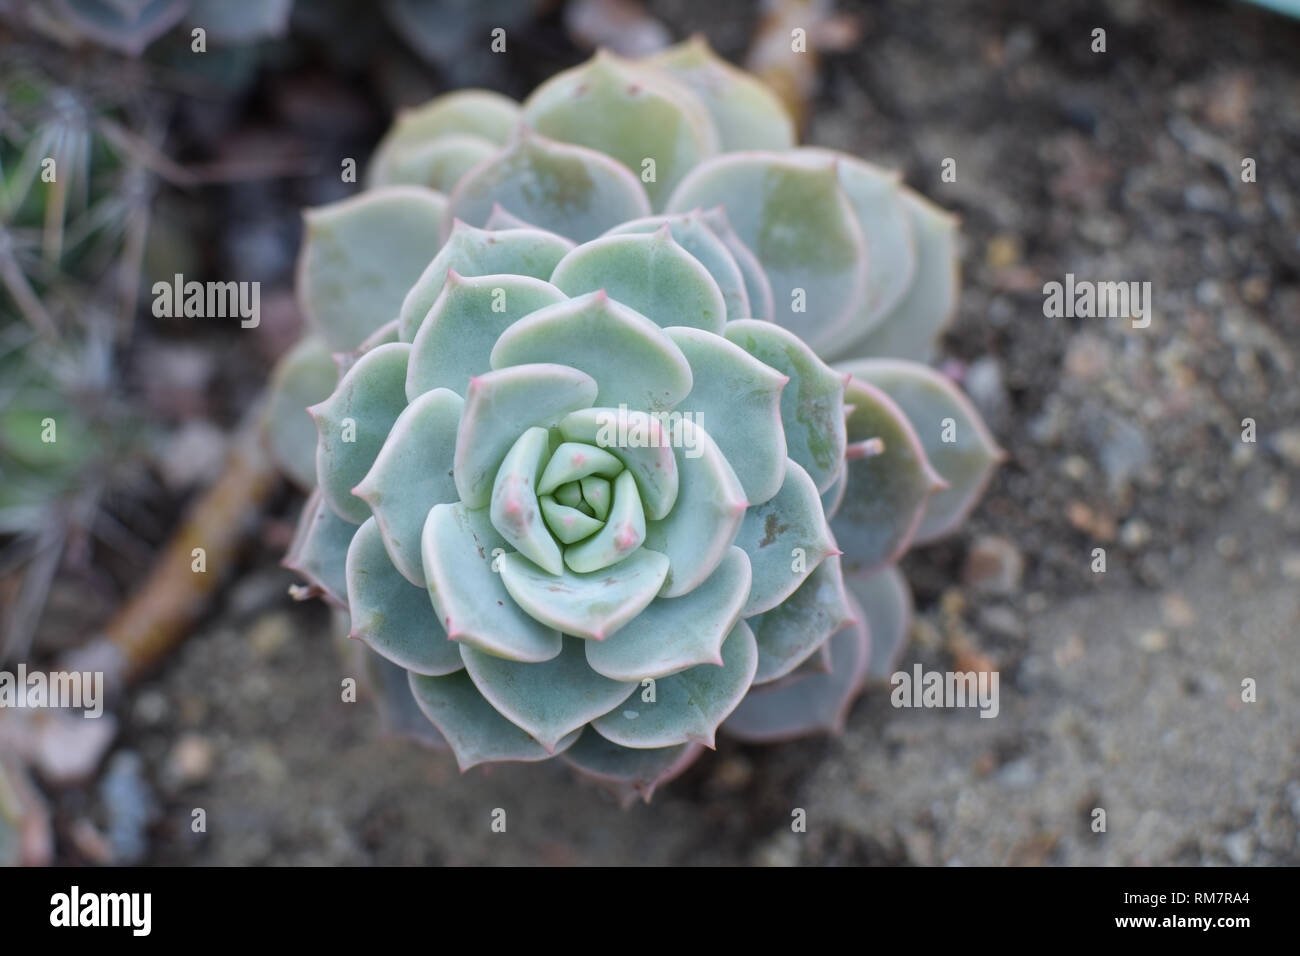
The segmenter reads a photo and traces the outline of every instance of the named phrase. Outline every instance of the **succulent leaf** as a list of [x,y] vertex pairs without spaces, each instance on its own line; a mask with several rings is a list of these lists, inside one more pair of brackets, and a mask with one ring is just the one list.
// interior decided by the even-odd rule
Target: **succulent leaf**
[[404,384],[410,345],[395,343],[380,346],[364,355],[348,370],[331,396],[309,410],[317,426],[318,440],[316,458],[319,483],[326,502],[340,516],[356,524],[364,522],[371,514],[369,506],[352,492],[371,468],[406,403]]
[[399,114],[393,126],[381,141],[369,166],[367,183],[371,188],[401,181],[401,173],[409,161],[407,154],[440,139],[460,135],[473,136],[497,145],[503,145],[518,122],[519,108],[513,100],[496,93],[484,90],[464,90],[441,96],[418,108],[405,110]]
[[732,66],[716,55],[702,36],[698,35],[648,58],[647,62],[666,71],[686,85],[699,97],[709,112],[718,131],[721,151],[728,152],[746,150],[783,150],[793,148],[796,139],[793,121],[778,97],[752,75]]
[[753,633],[744,621],[737,621],[722,645],[722,667],[710,662],[656,680],[653,701],[635,697],[592,721],[592,727],[603,736],[619,745],[635,749],[664,747],[693,742],[712,748],[717,728],[741,701],[749,688],[754,675],[758,654]]
[[431,509],[422,534],[422,556],[430,597],[448,637],[510,660],[538,662],[548,660],[560,653],[562,641],[559,631],[544,624],[517,605],[503,583],[498,565],[505,560],[505,543],[491,523],[486,509],[472,510],[458,503],[436,505]]
[[833,483],[843,462],[847,440],[843,412],[846,378],[829,367],[806,345],[789,332],[773,324],[754,320],[746,320],[727,324],[724,337],[789,379],[781,395],[781,419],[786,439],[787,455],[807,471],[821,492]]
[[693,386],[690,394],[679,403],[675,411],[691,415],[693,422],[704,424],[735,471],[750,506],[767,501],[780,490],[785,475],[786,441],[782,425],[781,394],[789,378],[721,336],[683,327],[667,328],[667,333],[685,355],[692,368]]
[[610,509],[601,529],[588,539],[572,544],[564,550],[564,564],[577,574],[593,572],[614,565],[635,551],[644,542],[646,534],[645,515],[635,480],[631,472],[624,470],[615,478]]
[[774,320],[818,350],[837,341],[854,322],[866,294],[867,266],[865,239],[851,203],[840,187],[836,162],[797,158],[785,153],[750,153],[720,155],[697,166],[682,182],[668,202],[668,212],[681,212],[700,207],[724,206],[733,230],[761,263],[773,288]]
[[661,327],[688,325],[719,334],[726,321],[727,307],[720,288],[703,264],[675,241],[667,226],[653,233],[604,236],[579,246],[562,258],[550,279],[551,283],[571,297],[602,289],[613,299],[637,311]]
[[754,688],[724,723],[723,730],[742,741],[767,742],[791,739],[815,733],[838,733],[842,731],[847,714],[865,671],[870,641],[865,625],[860,623],[832,636],[829,640],[832,669],[828,672],[806,672],[793,679]]
[[735,545],[746,551],[753,569],[753,581],[743,614],[748,617],[773,609],[788,599],[808,576],[828,557],[838,552],[816,488],[807,472],[795,462],[787,460],[783,484],[777,494],[765,502],[749,507],[734,540]]
[[697,665],[722,663],[721,645],[740,616],[751,578],[748,558],[739,548],[732,547],[708,579],[687,594],[674,598],[657,598],[639,615],[604,641],[586,643],[587,661],[594,670],[614,680],[635,681],[661,678]]
[[871,640],[870,655],[867,670],[868,677],[886,681],[894,671],[906,642],[913,615],[913,597],[905,579],[896,566],[891,565],[872,573],[860,573],[846,574],[844,578],[846,588],[865,613]]
[[462,670],[446,676],[432,677],[410,673],[410,687],[418,705],[425,715],[439,730],[451,748],[462,772],[481,763],[507,761],[539,761],[566,750],[578,739],[581,730],[575,731],[548,749],[503,715],[484,698],[466,671]]
[[743,489],[732,467],[704,428],[687,419],[679,422],[682,435],[682,449],[675,449],[680,480],[678,497],[670,513],[661,520],[647,522],[645,546],[666,555],[670,565],[662,596],[677,597],[694,589],[710,576],[726,554],[744,516],[746,505]]
[[584,371],[596,381],[599,389],[595,404],[647,411],[669,411],[690,392],[692,383],[690,366],[680,350],[656,325],[635,311],[609,298],[604,292],[594,292],[545,307],[516,322],[503,332],[490,354],[494,370],[525,363],[557,362]]
[[446,242],[413,282],[400,303],[399,320],[399,337],[402,342],[412,342],[443,289],[451,273],[464,277],[510,274],[544,280],[550,276],[558,262],[573,246],[567,239],[539,229],[483,230],[456,221]]
[[914,281],[917,269],[917,252],[908,200],[901,186],[901,175],[829,150],[803,148],[798,154],[835,162],[841,188],[851,203],[865,239],[868,268],[866,292],[856,320],[833,342],[829,342],[819,349],[824,355],[836,354],[874,328],[901,300]]
[[914,536],[915,543],[925,543],[943,536],[959,526],[980,497],[996,466],[1004,456],[974,407],[947,377],[925,366],[909,361],[869,358],[835,366],[862,381],[877,387],[894,401],[907,417],[917,434],[932,466],[947,484],[926,502],[924,517]]
[[424,714],[418,705],[411,689],[410,678],[412,672],[388,660],[366,647],[358,647],[366,689],[376,700],[384,733],[405,737],[440,752],[449,752],[450,748],[443,736]]
[[[774,296],[772,285],[762,265],[752,251],[740,238],[732,227],[723,207],[719,205],[701,212],[702,220],[721,241],[730,253],[741,273],[750,305],[749,317],[769,321],[773,319],[775,311]],[[747,316],[735,316],[742,319]]]
[[537,227],[580,242],[590,241],[621,221],[649,214],[651,206],[641,182],[630,171],[601,152],[536,136],[521,126],[511,144],[474,167],[459,180],[448,199],[449,215],[475,225],[486,225],[497,205]]
[[384,185],[408,185],[423,186],[447,195],[468,171],[497,153],[498,146],[490,140],[471,134],[449,134],[428,141],[416,143],[393,153],[387,160],[381,172],[372,164],[372,181],[382,176]]
[[667,516],[676,503],[680,487],[679,471],[670,436],[660,419],[643,412],[602,407],[578,410],[565,417],[558,427],[565,440],[585,443],[605,450],[620,460],[635,478],[647,518],[657,521]]
[[[603,515],[589,515],[580,510],[577,504],[572,506],[561,504],[552,496],[541,495],[538,499],[542,512],[544,523],[560,543],[567,544],[578,542],[598,532],[603,526]],[[557,569],[551,573],[560,573]]]
[[647,548],[640,548],[622,561],[591,573],[579,574],[565,568],[559,576],[550,574],[517,553],[503,554],[500,564],[500,578],[514,602],[534,619],[565,633],[595,641],[605,639],[643,611],[659,591],[668,572],[668,557]]
[[691,744],[657,749],[629,749],[612,743],[594,731],[587,731],[561,756],[564,761],[584,773],[609,783],[627,807],[639,797],[648,803],[658,786],[678,776],[694,762],[704,750],[702,745]]
[[593,445],[577,442],[564,442],[555,448],[538,483],[538,493],[546,494],[558,489],[561,485],[576,482],[583,478],[594,476],[613,478],[623,470],[622,462],[610,452]]
[[400,574],[389,559],[375,519],[371,517],[357,530],[349,547],[346,564],[347,602],[351,615],[351,636],[358,638],[377,654],[409,671],[434,676],[450,674],[463,666],[457,644],[447,638],[424,588],[413,585]]
[[304,505],[295,537],[283,561],[284,566],[303,576],[333,604],[338,607],[347,607],[346,555],[357,526],[341,518],[324,502],[319,488],[309,497]]
[[449,389],[437,389],[420,396],[403,410],[394,423],[372,466],[352,492],[368,505],[376,520],[377,528],[392,562],[409,582],[421,588],[425,585],[420,540],[429,509],[435,504],[459,500],[452,474],[456,430],[464,408],[464,401]]
[[412,186],[394,186],[369,191],[349,199],[305,212],[304,242],[298,261],[297,287],[299,302],[306,317],[335,352],[355,349],[366,337],[398,314],[409,289],[439,250],[446,199],[434,191]]
[[517,437],[531,427],[553,428],[568,413],[591,405],[597,394],[597,383],[584,372],[570,366],[540,363],[511,365],[471,379],[457,435],[454,462],[455,483],[462,501],[470,508],[485,507],[489,502],[495,474]]
[[533,427],[526,430],[516,441],[497,470],[491,494],[490,521],[507,542],[530,560],[552,574],[562,574],[564,561],[559,548],[549,529],[537,496],[538,478],[551,442],[547,428]]
[[788,674],[826,644],[828,639],[853,623],[853,613],[849,605],[839,560],[831,558],[821,562],[800,584],[787,600],[762,614],[750,619],[758,644],[758,663],[754,685],[766,684]]
[[893,357],[921,362],[930,361],[935,341],[955,315],[960,283],[958,247],[958,224],[956,218],[909,190],[904,189],[902,196],[916,242],[916,270],[912,283],[902,298],[863,339],[843,345],[832,357]]
[[641,178],[654,209],[662,209],[664,201],[688,170],[719,149],[718,133],[705,106],[689,88],[667,75],[601,52],[587,62],[559,74],[542,84],[526,99],[522,107],[524,120],[541,135],[565,142],[579,144],[613,157]]
[[[705,221],[703,214],[699,210],[670,216],[651,216],[621,224],[604,235],[609,236],[654,233],[667,226],[674,240],[706,269],[716,284],[723,297],[726,318],[730,320],[750,317],[752,313],[744,275],[732,252]],[[660,325],[675,324],[671,321]]]
[[844,502],[830,525],[843,552],[846,566],[852,570],[870,570],[894,562],[908,546],[921,522],[927,502],[945,483],[935,472],[916,433],[902,410],[881,390],[856,378],[850,380],[846,395],[847,402],[853,406],[846,423],[850,442],[877,442],[879,447],[848,462]]
[[326,400],[335,387],[339,378],[328,347],[318,336],[306,336],[292,347],[274,368],[269,386],[263,426],[269,450],[279,467],[303,490],[315,488],[317,430],[306,408]]
[[491,371],[490,352],[503,331],[523,316],[563,300],[564,294],[547,282],[526,276],[506,275],[461,276],[453,271],[449,273],[440,293],[414,336],[406,384],[406,396],[413,401],[422,393],[442,386],[464,396],[471,378]]
[[563,738],[622,703],[637,686],[632,683],[614,681],[598,674],[587,665],[583,640],[576,637],[565,637],[562,652],[552,659],[541,663],[523,663],[510,661],[466,647],[462,649],[466,670],[479,691],[498,713],[524,730],[549,752],[553,752]]

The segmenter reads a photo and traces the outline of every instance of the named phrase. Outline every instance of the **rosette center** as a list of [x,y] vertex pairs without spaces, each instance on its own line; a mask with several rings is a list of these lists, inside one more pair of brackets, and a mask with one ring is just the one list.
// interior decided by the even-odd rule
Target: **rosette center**
[[563,573],[564,566],[577,573],[596,572],[619,562],[642,546],[646,532],[644,508],[635,478],[618,457],[594,444],[578,441],[557,441],[547,429],[537,427],[524,432],[509,451],[495,478],[491,503],[491,519],[498,532],[524,556],[555,576]]

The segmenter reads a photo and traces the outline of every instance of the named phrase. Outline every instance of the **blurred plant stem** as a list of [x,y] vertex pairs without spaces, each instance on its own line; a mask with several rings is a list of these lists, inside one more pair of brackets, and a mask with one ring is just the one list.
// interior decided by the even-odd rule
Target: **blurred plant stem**
[[66,656],[63,666],[73,670],[103,670],[107,688],[117,690],[149,671],[187,635],[222,582],[232,574],[245,536],[281,479],[262,445],[256,407],[246,418],[235,438],[221,475],[188,510],[141,587],[121,606],[100,636]]

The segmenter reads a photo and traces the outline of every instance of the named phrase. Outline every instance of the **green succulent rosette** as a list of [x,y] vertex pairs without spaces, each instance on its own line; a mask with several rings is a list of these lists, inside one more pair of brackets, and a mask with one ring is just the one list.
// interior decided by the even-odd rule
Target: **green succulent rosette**
[[887,173],[845,155],[794,147],[792,123],[767,89],[695,42],[632,63],[604,54],[545,83],[522,105],[483,90],[453,93],[400,117],[377,151],[363,194],[308,213],[297,291],[313,331],[276,368],[268,417],[270,443],[289,473],[312,492],[287,563],[350,617],[351,634],[370,647],[374,686],[394,725],[452,750],[462,768],[493,761],[560,759],[640,796],[685,768],[722,730],[749,741],[837,730],[867,679],[890,672],[907,633],[912,598],[894,563],[911,543],[947,534],[973,506],[1000,453],[972,407],[949,381],[919,362],[955,307],[955,224]]

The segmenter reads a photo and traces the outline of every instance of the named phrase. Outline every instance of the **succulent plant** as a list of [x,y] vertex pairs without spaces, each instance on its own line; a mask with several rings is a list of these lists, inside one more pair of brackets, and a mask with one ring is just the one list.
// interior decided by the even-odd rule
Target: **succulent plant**
[[196,27],[202,27],[215,42],[242,43],[282,34],[287,27],[293,0],[54,0],[49,7],[34,5],[23,11],[29,24],[59,39],[72,43],[88,40],[107,48],[133,56],[139,56],[156,40],[184,20]]
[[35,57],[17,47],[0,68],[0,87],[6,92],[0,135],[0,588],[12,597],[0,619],[0,663],[27,655],[67,542],[79,540],[98,521],[105,494],[119,482],[130,481],[141,447],[140,433],[112,373],[114,342],[134,306],[151,190],[150,177],[129,148],[133,100],[129,83],[107,93],[85,81],[76,64],[54,52]]
[[955,222],[885,172],[846,155],[794,146],[794,128],[773,94],[694,40],[641,62],[604,54],[545,83],[521,105],[489,91],[456,92],[402,115],[377,149],[363,194],[308,213],[298,276],[300,302],[313,330],[276,369],[267,419],[273,451],[311,494],[287,562],[350,618],[350,633],[375,652],[373,680],[393,725],[450,747],[462,768],[489,761],[560,758],[634,796],[679,773],[721,729],[745,740],[773,740],[838,729],[867,678],[891,671],[909,626],[911,594],[894,564],[908,546],[950,532],[976,501],[1000,454],[973,408],[948,379],[920,364],[956,304]]

